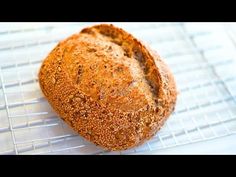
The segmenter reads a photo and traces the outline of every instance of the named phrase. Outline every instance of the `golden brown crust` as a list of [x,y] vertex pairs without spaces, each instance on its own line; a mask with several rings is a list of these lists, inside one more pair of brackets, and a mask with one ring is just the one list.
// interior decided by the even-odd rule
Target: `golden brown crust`
[[44,61],[39,72],[39,81],[42,91],[55,111],[76,131],[86,139],[109,150],[122,150],[133,147],[142,143],[151,137],[159,130],[174,108],[176,101],[176,85],[172,74],[167,66],[160,58],[160,56],[129,34],[121,29],[110,25],[102,24],[83,29],[80,33],[76,34],[61,42],[57,45]]

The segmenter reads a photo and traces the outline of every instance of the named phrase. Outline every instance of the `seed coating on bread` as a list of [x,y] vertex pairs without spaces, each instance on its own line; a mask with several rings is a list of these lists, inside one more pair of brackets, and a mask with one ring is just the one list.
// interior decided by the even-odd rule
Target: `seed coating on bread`
[[49,103],[62,119],[66,122],[77,132],[86,139],[108,150],[124,150],[141,144],[152,137],[161,127],[173,110],[176,102],[176,85],[172,74],[168,67],[162,60],[159,55],[125,31],[112,25],[102,24],[86,28],[62,41],[54,48],[43,62],[39,74],[39,83],[42,91]]

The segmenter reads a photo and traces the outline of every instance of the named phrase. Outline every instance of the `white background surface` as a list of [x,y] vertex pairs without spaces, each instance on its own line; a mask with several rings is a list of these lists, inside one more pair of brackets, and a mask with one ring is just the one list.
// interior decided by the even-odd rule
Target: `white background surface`
[[236,135],[232,135],[230,136],[224,137],[217,139],[201,142],[196,143],[192,144],[185,145],[177,147],[154,151],[153,154],[170,154],[168,155],[175,154],[173,155],[182,154],[205,154],[203,155],[212,154],[210,155],[219,154],[236,154]]

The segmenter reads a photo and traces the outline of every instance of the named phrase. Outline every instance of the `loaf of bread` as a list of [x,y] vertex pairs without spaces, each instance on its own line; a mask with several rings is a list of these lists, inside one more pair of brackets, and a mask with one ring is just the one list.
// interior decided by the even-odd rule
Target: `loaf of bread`
[[134,147],[141,144],[152,137],[162,126],[173,110],[176,102],[176,85],[172,73],[157,53],[125,31],[112,25],[105,24],[101,24],[86,28],[79,32],[60,42],[50,53],[43,62],[39,74],[39,83],[42,91],[48,101],[57,114],[77,132],[86,139],[102,147],[107,150],[123,150]]

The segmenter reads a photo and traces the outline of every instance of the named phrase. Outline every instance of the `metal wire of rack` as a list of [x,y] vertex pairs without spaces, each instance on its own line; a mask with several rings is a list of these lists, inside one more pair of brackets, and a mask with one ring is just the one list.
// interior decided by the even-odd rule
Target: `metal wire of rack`
[[116,25],[122,27],[144,41],[150,44],[151,47],[157,50],[169,65],[175,76],[179,92],[177,104],[175,110],[163,127],[154,137],[142,146],[128,150],[119,152],[107,152],[83,139],[68,127],[54,112],[44,98],[39,88],[37,76],[38,70],[43,59],[56,44],[60,40],[92,23],[2,23],[0,26],[0,154],[132,154],[136,153],[147,154],[160,149],[172,148],[178,146],[209,140],[231,135],[236,133],[236,92],[235,61],[236,55],[234,51],[235,47],[231,39],[224,31],[221,24],[171,23],[117,23]]

